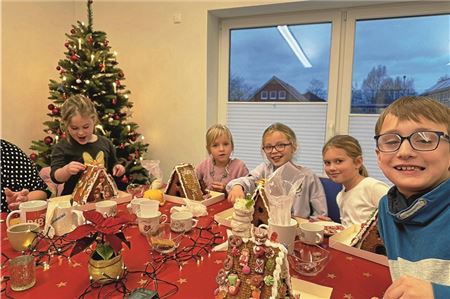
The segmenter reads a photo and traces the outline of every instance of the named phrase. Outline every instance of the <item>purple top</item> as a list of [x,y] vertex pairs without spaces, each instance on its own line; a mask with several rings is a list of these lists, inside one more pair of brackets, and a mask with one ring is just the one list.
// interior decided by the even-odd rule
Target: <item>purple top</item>
[[245,164],[242,160],[238,159],[231,159],[228,165],[224,170],[214,165],[212,158],[208,158],[201,162],[196,168],[196,173],[199,180],[203,180],[205,184],[206,188],[212,190],[211,185],[214,182],[218,182],[223,183],[225,187],[228,182],[234,179],[241,177],[246,176],[249,172]]

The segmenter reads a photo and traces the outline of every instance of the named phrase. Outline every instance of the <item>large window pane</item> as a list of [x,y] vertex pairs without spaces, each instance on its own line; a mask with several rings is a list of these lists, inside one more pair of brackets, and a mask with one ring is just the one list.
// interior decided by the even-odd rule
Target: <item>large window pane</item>
[[352,113],[378,113],[384,108],[400,96],[428,94],[448,105],[450,96],[449,71],[449,61],[450,15],[442,15],[398,18],[366,20],[357,20],[356,25],[352,83]]
[[234,29],[230,31],[230,48],[229,101],[280,101],[287,102],[326,101],[327,95],[331,35],[331,23],[296,25],[243,29]]

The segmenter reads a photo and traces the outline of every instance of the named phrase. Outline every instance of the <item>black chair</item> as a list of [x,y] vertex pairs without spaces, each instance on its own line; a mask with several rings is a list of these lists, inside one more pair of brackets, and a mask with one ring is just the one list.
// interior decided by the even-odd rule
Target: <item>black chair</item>
[[336,197],[338,193],[342,190],[342,185],[334,182],[328,178],[322,177],[319,178],[323,186],[325,192],[327,204],[328,212],[328,217],[329,217],[335,222],[340,223],[340,215],[339,208],[336,201]]

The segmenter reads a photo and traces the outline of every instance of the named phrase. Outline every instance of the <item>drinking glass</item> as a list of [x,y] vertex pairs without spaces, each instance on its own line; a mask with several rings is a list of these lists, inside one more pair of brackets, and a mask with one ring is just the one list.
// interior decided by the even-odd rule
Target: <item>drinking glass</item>
[[21,291],[26,290],[34,286],[36,282],[35,267],[35,261],[33,256],[29,255],[22,255],[9,260],[9,268],[11,287],[12,291]]

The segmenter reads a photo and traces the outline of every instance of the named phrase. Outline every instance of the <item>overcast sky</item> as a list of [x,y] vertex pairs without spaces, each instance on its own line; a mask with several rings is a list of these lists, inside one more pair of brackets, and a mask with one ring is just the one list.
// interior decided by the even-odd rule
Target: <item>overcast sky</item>
[[[357,22],[355,37],[355,57],[353,67],[353,82],[360,86],[370,70],[377,65],[386,65],[389,77],[405,76],[409,79],[414,77],[414,86],[417,92],[421,93],[436,83],[439,77],[450,73],[450,16],[445,14],[440,16],[405,18],[401,18],[386,20],[366,20]],[[243,77],[246,83],[257,89],[274,75],[294,86],[301,92],[305,92],[313,78],[323,81],[326,87],[328,83],[328,70],[331,40],[331,23],[288,26],[313,66],[312,68],[305,68],[296,57],[275,27],[233,30],[231,36],[231,54],[230,69],[231,73]]]

